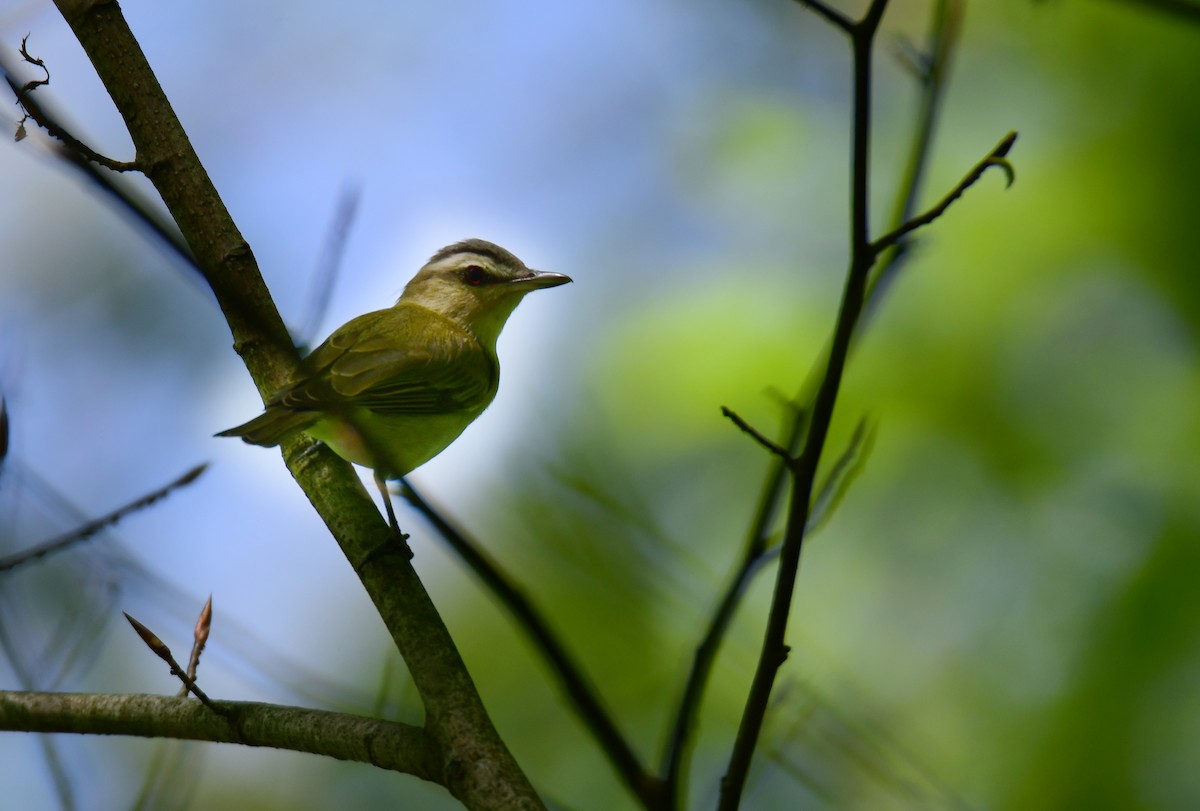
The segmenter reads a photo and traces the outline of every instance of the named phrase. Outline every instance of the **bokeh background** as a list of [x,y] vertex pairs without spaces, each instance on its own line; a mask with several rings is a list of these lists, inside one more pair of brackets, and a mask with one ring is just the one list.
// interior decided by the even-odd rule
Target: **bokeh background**
[[[505,379],[495,406],[412,481],[480,539],[549,613],[646,759],[655,757],[701,627],[735,559],[766,465],[765,454],[719,415],[722,404],[773,431],[829,333],[846,258],[849,56],[843,37],[793,2],[648,2],[215,3],[126,3],[123,9],[224,199],[250,242],[283,315],[310,342],[355,314],[389,303],[430,252],[466,235],[495,239],[536,267],[571,273],[576,284],[530,297],[500,340]],[[929,230],[873,320],[850,369],[832,442],[835,451],[864,414],[879,426],[873,453],[847,498],[805,552],[789,639],[794,643],[746,797],[747,808],[1195,808],[1200,800],[1200,546],[1200,289],[1195,243],[1200,167],[1200,25],[1132,1],[968,3],[926,191],[930,203],[1012,128],[1017,182],[1006,192],[999,172],[986,177]],[[210,436],[257,413],[259,402],[210,295],[150,237],[56,160],[34,134],[0,147],[0,382],[11,419],[11,448],[0,474],[0,539],[4,553],[45,539],[161,485],[203,459],[213,464],[199,482],[71,552],[0,576],[0,683],[9,688],[172,693],[178,687],[120,619],[129,610],[182,653],[203,597],[214,594],[216,621],[200,679],[210,694],[420,718],[405,672],[351,571],[274,453]],[[16,808],[58,807],[67,789],[79,808],[203,808],[454,807],[444,792],[410,778],[306,756],[225,747],[0,734],[0,784]],[[403,510],[422,571],[504,736],[547,799],[578,810],[632,804],[519,633],[414,514]],[[100,152],[132,157],[119,117],[51,4],[10,0],[0,11],[0,37],[11,62],[22,35],[52,73],[44,94]],[[875,223],[891,208],[914,124],[915,83],[896,55],[923,41],[931,8],[916,0],[892,3],[879,40],[874,165]],[[724,648],[704,713],[691,793],[696,808],[711,805],[757,650],[771,576],[757,581]],[[324,317],[311,326],[315,276],[344,194],[360,201]]]

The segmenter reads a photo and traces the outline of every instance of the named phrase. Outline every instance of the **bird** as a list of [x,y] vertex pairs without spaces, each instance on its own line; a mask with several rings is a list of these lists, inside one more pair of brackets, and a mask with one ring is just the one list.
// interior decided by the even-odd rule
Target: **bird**
[[510,251],[483,239],[467,239],[442,248],[415,274],[393,306],[361,315],[341,326],[303,360],[287,382],[267,400],[263,413],[243,424],[218,433],[217,437],[239,437],[249,444],[271,447],[302,433],[323,442],[341,458],[372,469],[393,531],[400,534],[386,481],[401,478],[443,451],[491,404],[498,390],[500,368],[495,344],[507,320],[526,293],[572,282],[565,274],[530,269]]

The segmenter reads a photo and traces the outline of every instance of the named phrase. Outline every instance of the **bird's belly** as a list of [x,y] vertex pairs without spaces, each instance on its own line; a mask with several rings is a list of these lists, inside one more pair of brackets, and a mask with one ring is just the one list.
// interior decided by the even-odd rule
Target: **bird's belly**
[[364,409],[353,409],[346,420],[327,416],[305,431],[311,436],[322,441],[341,457],[357,464],[384,471],[389,478],[401,477],[433,458],[458,437],[467,426],[479,415],[480,411],[463,411],[431,415],[384,415]]

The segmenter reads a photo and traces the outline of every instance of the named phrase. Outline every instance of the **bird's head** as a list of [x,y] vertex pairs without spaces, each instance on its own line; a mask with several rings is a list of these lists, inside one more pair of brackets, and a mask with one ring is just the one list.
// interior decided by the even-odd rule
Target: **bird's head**
[[453,320],[468,329],[484,344],[493,347],[506,320],[526,293],[571,282],[571,278],[563,274],[531,270],[517,257],[498,245],[479,239],[471,239],[445,247],[436,253],[406,286],[398,302],[416,304]]

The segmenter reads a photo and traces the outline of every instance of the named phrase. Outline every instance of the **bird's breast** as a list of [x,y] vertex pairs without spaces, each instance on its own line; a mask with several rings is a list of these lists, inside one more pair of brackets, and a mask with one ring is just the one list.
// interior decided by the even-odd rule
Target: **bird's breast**
[[356,407],[342,417],[327,415],[307,430],[308,434],[322,441],[341,457],[351,462],[385,472],[390,479],[405,475],[437,455],[459,436],[472,421],[482,413],[483,408],[438,414],[396,415],[381,414]]

